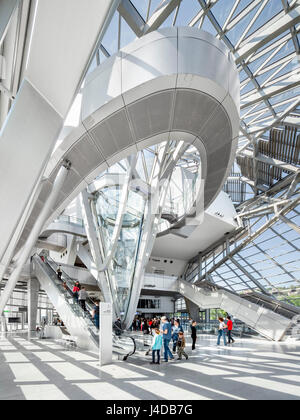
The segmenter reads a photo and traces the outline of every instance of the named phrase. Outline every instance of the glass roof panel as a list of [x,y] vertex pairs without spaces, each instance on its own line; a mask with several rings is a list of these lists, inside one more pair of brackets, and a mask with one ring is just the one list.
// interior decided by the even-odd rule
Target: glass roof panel
[[267,22],[283,10],[282,2],[277,0],[268,0],[265,7],[264,8],[257,18],[254,24],[251,28],[247,35],[247,37],[251,35],[257,30],[258,30]]
[[227,34],[227,36],[233,45],[235,45],[240,38],[243,33],[244,32],[254,16],[259,7],[259,5],[257,5],[254,9],[239,21]]
[[220,0],[213,6],[212,11],[212,13],[219,23],[222,28],[224,25],[234,5],[236,0]]
[[132,3],[143,18],[145,21],[146,19],[148,8],[149,0],[131,0],[131,4]]
[[181,2],[178,13],[176,21],[176,26],[186,26],[188,21],[189,23],[201,9],[198,0],[190,0],[189,3],[183,2]]

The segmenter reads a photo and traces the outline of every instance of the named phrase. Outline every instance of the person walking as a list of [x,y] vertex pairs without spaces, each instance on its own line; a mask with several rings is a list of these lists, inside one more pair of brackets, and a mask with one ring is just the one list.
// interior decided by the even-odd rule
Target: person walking
[[196,321],[192,321],[191,328],[192,347],[192,350],[195,350],[196,348],[197,333],[197,329],[196,328],[197,324]]
[[168,358],[169,356],[171,360],[175,358],[174,357],[171,352],[169,348],[169,344],[171,340],[172,336],[172,330],[171,323],[169,323],[165,315],[161,319],[162,325],[161,330],[163,335],[164,355],[164,361],[167,362],[168,362]]
[[[149,364],[160,364],[160,354],[163,343],[162,334],[161,336],[160,331],[157,327],[154,331],[154,334],[152,342],[152,362]],[[154,360],[156,359],[155,355],[157,355],[157,361]]]
[[61,280],[62,276],[62,272],[61,265],[59,265],[56,272],[57,274],[58,279]]
[[93,309],[92,316],[93,319],[95,324],[96,328],[99,329],[99,301],[95,301],[95,305]]
[[80,288],[78,286],[78,282],[76,282],[73,288],[73,295],[74,303],[78,303],[78,300]]
[[118,319],[115,321],[113,325],[113,329],[115,333],[117,336],[121,336],[122,332],[122,323],[120,318],[116,318]]
[[223,318],[221,317],[219,317],[219,322],[218,337],[217,344],[219,347],[220,343],[221,337],[223,337],[224,345],[225,346],[227,346],[225,331],[227,327],[225,323]]
[[183,332],[179,332],[178,337],[177,346],[177,350],[178,360],[182,360],[182,356],[184,355],[187,361],[188,357],[188,356],[185,351],[186,344],[184,334]]
[[181,326],[179,322],[179,320],[174,320],[174,326],[172,327],[172,331],[173,349],[173,353],[176,353],[177,344],[179,332],[183,332],[183,328]]
[[232,336],[233,324],[233,323],[230,316],[228,314],[227,319],[227,328],[228,340],[228,344],[234,343],[235,341]]
[[149,329],[148,320],[145,318],[143,322],[143,327],[142,325],[143,333],[144,334],[149,334]]
[[86,291],[85,287],[82,287],[80,291],[79,289],[78,295],[79,303],[85,313],[86,311],[86,302],[88,295],[87,291]]

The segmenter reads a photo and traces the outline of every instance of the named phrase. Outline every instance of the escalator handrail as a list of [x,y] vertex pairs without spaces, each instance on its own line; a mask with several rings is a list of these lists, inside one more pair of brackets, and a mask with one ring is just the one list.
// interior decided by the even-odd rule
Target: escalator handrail
[[[61,267],[62,275],[62,279],[58,279],[57,272],[53,267],[53,266],[57,268],[60,264],[56,263],[53,259],[47,256],[44,256],[45,260],[50,268],[56,276],[58,280],[60,280],[63,284],[64,280],[67,285],[68,289],[65,289],[71,298],[73,297],[73,293],[72,289],[75,285],[76,281],[70,278],[67,273],[64,272]],[[133,343],[133,349],[124,356],[123,359],[125,361],[131,356],[136,353],[136,348],[137,348],[135,339],[131,336],[124,330],[120,328],[114,323],[114,329],[119,329],[122,335],[118,336],[114,333],[115,338],[122,336],[128,338],[130,338]],[[94,302],[88,297],[86,304],[91,310],[93,305],[94,307]],[[91,334],[94,340],[98,342],[99,338],[95,335],[93,331],[88,327]],[[35,256],[39,257],[37,254]]]
[[[66,283],[68,287],[68,290],[73,297],[73,287],[75,286],[76,282],[76,281],[71,278],[66,272],[61,269],[64,279],[68,280],[66,282]],[[86,306],[91,310],[93,309],[94,303],[90,297],[89,296],[86,300]],[[59,265],[59,264],[55,262],[52,258],[48,257],[46,257],[47,261],[56,266],[57,268]],[[51,267],[53,270],[53,271],[57,272],[55,270]],[[71,287],[67,284],[70,283]]]
[[[90,334],[94,341],[98,344],[99,339],[92,329],[91,326],[86,323],[85,323]],[[45,259],[44,264],[46,263],[47,265],[50,269],[55,275],[55,279],[59,281],[59,279],[56,272],[49,262],[49,259],[44,256]],[[63,295],[66,302],[76,317],[78,317],[78,315],[74,310],[74,308],[70,304],[66,298],[66,294],[64,292]],[[82,314],[80,317],[81,319],[85,320],[85,314],[81,307],[80,308],[78,304],[78,308],[81,310]],[[70,289],[66,290],[67,289],[64,289],[70,297],[73,297],[73,294]],[[40,263],[40,256],[37,254],[35,254],[34,257],[38,257],[37,258]],[[53,281],[54,286],[59,289],[58,284]],[[54,265],[58,265],[52,259],[51,261]],[[94,326],[92,319],[90,319],[90,320]],[[61,281],[63,283],[62,278]],[[65,274],[64,271],[63,274]]]
[[[64,278],[59,279],[63,282],[66,278],[67,281],[65,282],[68,288],[68,292],[71,297],[73,297],[73,293],[72,286],[73,288],[76,282],[72,279],[62,270],[61,270],[64,277]],[[86,302],[86,305],[89,311],[86,312],[86,313],[82,310],[82,314],[86,317],[87,313],[89,314],[88,318],[89,318],[93,325],[95,325],[91,316],[88,312],[93,309],[94,303],[89,297]],[[51,265],[52,264],[56,267],[59,265],[53,260],[49,257],[46,258],[46,259],[50,267],[54,272],[56,275],[57,273]],[[90,333],[92,334],[95,341],[98,341],[98,338],[90,328]],[[70,283],[71,287],[67,284]],[[80,306],[79,309],[82,309]]]
[[[136,340],[129,334],[128,334],[126,330],[124,330],[114,323],[113,328],[119,330],[121,334],[120,334],[119,338],[123,336],[122,335],[126,337],[131,339],[133,343],[133,350],[129,352],[129,353],[124,356],[123,361],[126,361],[128,358],[129,357],[136,353],[137,346],[136,345]],[[115,336],[117,336],[116,333]]]

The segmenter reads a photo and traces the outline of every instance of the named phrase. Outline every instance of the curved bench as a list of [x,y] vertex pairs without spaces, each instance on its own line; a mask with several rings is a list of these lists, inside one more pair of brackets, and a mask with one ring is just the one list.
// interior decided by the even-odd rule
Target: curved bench
[[205,181],[204,196],[204,205],[205,209],[211,204],[222,187],[231,169],[235,155],[239,131],[239,77],[232,55],[223,43],[204,31],[193,28],[167,28],[149,34],[135,41],[110,58],[88,75],[82,94],[82,110],[81,123],[65,138],[52,157],[46,169],[44,182],[37,201],[28,220],[18,246],[22,246],[48,195],[62,161],[66,159],[72,163],[71,169],[57,202],[53,208],[47,224],[60,214],[64,209],[100,172],[129,155],[136,153],[144,148],[170,139],[183,141],[195,145],[201,156],[202,177]]

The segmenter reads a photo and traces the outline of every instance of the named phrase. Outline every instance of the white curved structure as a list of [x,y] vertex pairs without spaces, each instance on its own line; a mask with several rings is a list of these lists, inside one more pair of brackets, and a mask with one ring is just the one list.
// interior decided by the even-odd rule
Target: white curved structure
[[52,209],[48,222],[54,219],[80,191],[84,188],[102,171],[114,163],[148,146],[167,140],[180,140],[194,145],[200,151],[202,167],[202,177],[205,181],[204,196],[204,208],[208,207],[220,190],[231,168],[235,154],[239,130],[239,77],[231,54],[222,43],[206,32],[193,28],[170,28],[154,32],[134,42],[109,59],[88,76],[83,92],[82,123],[63,142],[52,157],[45,172],[46,180],[19,242],[18,248],[24,244],[37,215],[40,211],[50,190],[62,161],[66,159],[72,163],[71,171],[56,204]]

